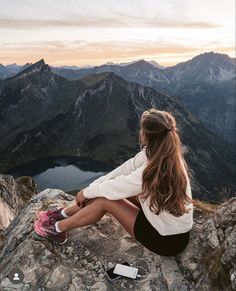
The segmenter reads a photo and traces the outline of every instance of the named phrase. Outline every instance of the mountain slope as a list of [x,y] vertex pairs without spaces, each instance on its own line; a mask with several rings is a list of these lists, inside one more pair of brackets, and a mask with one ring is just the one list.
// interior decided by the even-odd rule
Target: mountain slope
[[57,70],[56,73],[71,79],[77,79],[81,77],[92,73],[113,72],[125,79],[131,81],[147,86],[149,86],[160,92],[181,97],[186,107],[204,123],[206,127],[234,145],[236,143],[235,120],[235,110],[236,106],[235,95],[235,60],[224,54],[210,52],[199,55],[188,61],[178,64],[175,66],[161,69],[143,60],[131,64],[123,67],[115,65],[105,65],[88,69],[74,70]]
[[[216,200],[220,197],[215,195],[224,185],[231,190],[231,196],[235,194],[233,151],[233,147],[209,131],[197,120],[195,116],[188,112],[176,98],[156,92],[151,88],[127,81],[112,73],[106,73],[90,75],[80,79],[71,81],[54,74],[44,62],[40,61],[13,78],[5,80],[2,93],[4,102],[1,106],[1,128],[0,137],[3,142],[0,149],[0,171],[4,171],[27,162],[43,157],[63,155],[79,156],[107,162],[118,165],[135,154],[139,149],[138,141],[139,129],[139,121],[143,111],[152,107],[172,112],[176,119],[179,126],[181,138],[186,150],[186,158],[194,173],[194,194],[205,199]],[[12,98],[12,91],[8,88],[14,88],[15,99]]]
[[12,64],[4,66],[5,65],[0,64],[0,79],[3,79],[13,76],[18,73],[22,66],[16,64]]
[[[24,130],[29,130],[35,127],[45,120],[49,120],[57,114],[66,110],[70,102],[70,95],[64,103],[61,100],[68,88],[67,89],[68,82],[63,78],[57,75],[51,73],[49,66],[45,64],[43,60],[40,61],[32,65],[16,75],[1,82],[0,115],[0,136],[4,142],[0,144],[0,150],[11,142],[12,142],[15,137]],[[69,88],[73,91],[73,85]]]

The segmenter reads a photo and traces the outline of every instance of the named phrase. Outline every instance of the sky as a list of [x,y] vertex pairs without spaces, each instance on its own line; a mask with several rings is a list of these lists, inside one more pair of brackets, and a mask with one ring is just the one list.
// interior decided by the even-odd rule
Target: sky
[[15,63],[20,64],[33,63],[43,58],[47,64],[56,66],[69,65],[85,66],[90,65],[99,65],[108,62],[121,63],[143,59],[148,60],[154,60],[164,66],[170,66],[190,59],[199,54],[211,51],[227,54],[235,58],[235,0],[113,0],[13,0],[9,1],[0,0],[0,63],[4,65]]

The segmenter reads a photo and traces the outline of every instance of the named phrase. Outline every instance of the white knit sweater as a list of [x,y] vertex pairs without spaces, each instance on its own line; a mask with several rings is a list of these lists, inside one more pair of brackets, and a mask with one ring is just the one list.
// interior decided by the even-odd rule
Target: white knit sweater
[[[117,200],[137,195],[142,191],[142,173],[147,164],[146,149],[145,147],[134,156],[112,171],[105,175],[100,177],[91,183],[83,192],[85,198],[105,197],[111,200]],[[174,216],[168,212],[164,211],[160,212],[158,216],[149,210],[149,199],[143,202],[141,198],[139,201],[147,219],[156,230],[162,235],[170,235],[187,232],[192,228],[193,222],[193,207],[192,203],[185,206],[191,209],[190,213],[186,213],[179,217]],[[189,180],[186,173],[187,181],[187,187],[186,191],[188,196],[192,198],[192,194]],[[183,167],[185,171],[184,165]]]

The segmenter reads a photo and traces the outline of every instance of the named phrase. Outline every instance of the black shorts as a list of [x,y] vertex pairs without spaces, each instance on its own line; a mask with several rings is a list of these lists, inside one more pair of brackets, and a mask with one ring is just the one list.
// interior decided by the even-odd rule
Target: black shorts
[[190,231],[183,233],[176,234],[172,235],[167,235],[163,236],[153,227],[147,219],[142,209],[140,209],[135,222],[134,229],[134,233],[136,240],[140,242],[144,246],[151,251],[159,255],[166,256],[174,256],[185,249],[189,241]]

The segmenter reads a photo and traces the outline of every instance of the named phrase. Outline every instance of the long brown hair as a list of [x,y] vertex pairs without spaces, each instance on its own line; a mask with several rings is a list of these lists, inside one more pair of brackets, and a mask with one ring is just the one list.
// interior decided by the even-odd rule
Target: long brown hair
[[[150,203],[149,207],[151,211],[157,214],[164,210],[177,217],[189,212],[189,209],[186,209],[186,204],[195,202],[186,193],[187,180],[186,175],[187,173],[189,180],[193,177],[184,158],[184,154],[177,127],[175,117],[170,112],[157,110],[157,109],[152,108],[143,112],[140,123],[142,134],[144,135],[147,142],[146,147],[147,165],[143,171],[142,178],[142,192],[138,194],[138,197],[144,200],[148,198],[150,199]],[[145,147],[142,143],[141,148]]]

